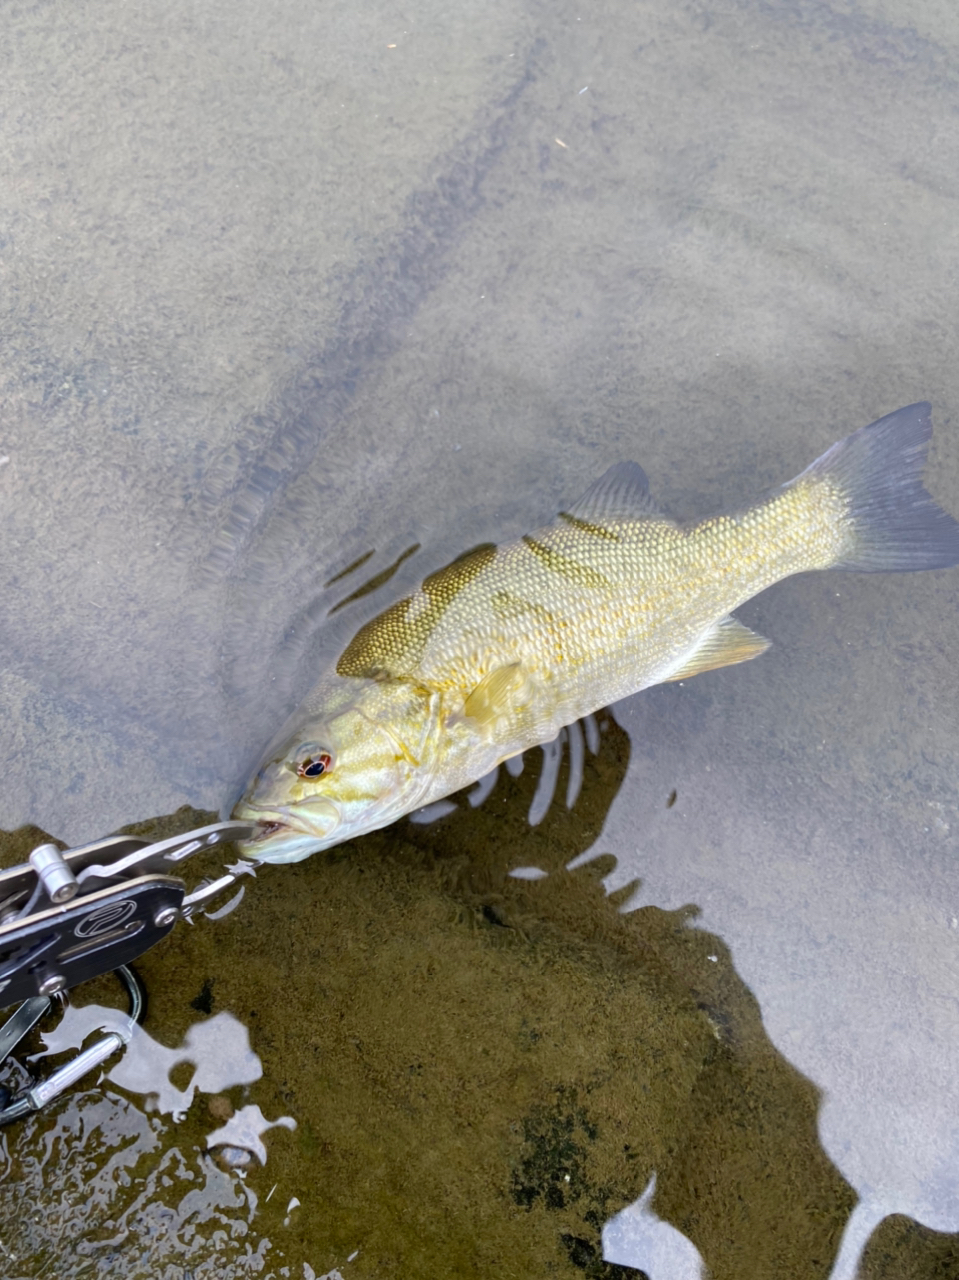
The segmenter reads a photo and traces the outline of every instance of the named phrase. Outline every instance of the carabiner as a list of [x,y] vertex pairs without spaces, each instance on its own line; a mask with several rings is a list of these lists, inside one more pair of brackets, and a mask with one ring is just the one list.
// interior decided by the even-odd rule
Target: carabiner
[[[111,1031],[54,1072],[44,1080],[34,1083],[0,1108],[0,1126],[15,1122],[42,1108],[129,1042],[133,1026],[141,1021],[145,1007],[145,994],[138,978],[129,966],[121,965],[114,971],[126,987],[130,1001],[128,1027],[123,1030]],[[0,1063],[4,1062],[16,1046],[48,1011],[52,1003],[51,997],[42,995],[25,1000],[0,1029]]]

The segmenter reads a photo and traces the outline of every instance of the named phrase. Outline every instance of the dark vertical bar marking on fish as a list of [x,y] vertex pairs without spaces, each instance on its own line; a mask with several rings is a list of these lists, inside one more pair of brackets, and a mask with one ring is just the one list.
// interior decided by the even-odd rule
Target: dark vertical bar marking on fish
[[495,557],[497,547],[491,543],[478,546],[424,579],[417,595],[405,597],[363,626],[344,651],[336,665],[337,675],[374,678],[393,675],[416,661],[443,615],[457,596]]
[[522,541],[548,568],[564,577],[578,586],[588,588],[610,587],[610,583],[606,576],[599,572],[581,564],[528,535],[523,535]]
[[498,616],[504,619],[514,619],[527,614],[541,624],[552,627],[558,624],[556,616],[546,605],[534,602],[503,589],[494,593],[491,599],[492,608]]
[[621,540],[620,535],[614,531],[565,512],[560,511],[557,518],[580,531],[607,540],[617,542]]

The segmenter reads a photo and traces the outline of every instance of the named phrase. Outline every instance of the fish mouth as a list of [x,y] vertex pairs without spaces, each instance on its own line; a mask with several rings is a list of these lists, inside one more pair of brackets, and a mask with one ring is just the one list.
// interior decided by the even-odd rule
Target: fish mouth
[[235,817],[239,820],[256,823],[256,831],[247,839],[237,845],[244,856],[260,862],[289,862],[298,861],[323,848],[335,843],[341,822],[339,810],[333,802],[321,797],[289,807],[266,808],[251,804],[241,804],[236,808]]
[[271,838],[279,832],[290,830],[289,826],[286,822],[279,820],[259,820],[257,829],[244,843],[248,845],[253,845]]

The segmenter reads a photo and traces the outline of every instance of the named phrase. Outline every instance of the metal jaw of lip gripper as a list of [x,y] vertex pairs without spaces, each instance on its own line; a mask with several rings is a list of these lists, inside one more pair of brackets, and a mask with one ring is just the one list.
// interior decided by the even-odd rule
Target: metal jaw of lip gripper
[[27,863],[0,872],[0,1008],[35,996],[49,996],[130,963],[161,940],[180,919],[186,918],[234,883],[240,871],[252,871],[252,863],[240,866],[189,894],[178,872],[187,858],[218,843],[250,837],[256,828],[249,822],[225,821],[153,843],[126,835],[113,836],[65,851],[46,843],[33,850]]
[[0,1095],[0,1126],[12,1123],[45,1106],[127,1043],[133,1026],[142,1016],[145,998],[138,979],[128,965],[163,938],[179,919],[190,919],[192,913],[234,883],[241,872],[253,873],[253,864],[243,864],[187,895],[183,880],[174,872],[192,855],[226,841],[248,838],[256,829],[255,823],[224,821],[154,843],[131,836],[113,836],[63,852],[50,842],[36,847],[26,863],[0,872],[0,1008],[22,1001],[0,1030],[0,1065],[49,1010],[54,996],[90,979],[115,970],[131,996],[126,1031],[111,1030],[49,1076],[21,1091],[15,1098]]

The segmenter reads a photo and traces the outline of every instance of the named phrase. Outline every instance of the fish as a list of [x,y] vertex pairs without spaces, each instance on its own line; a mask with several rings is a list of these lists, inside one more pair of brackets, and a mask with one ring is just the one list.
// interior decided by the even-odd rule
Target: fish
[[794,574],[817,570],[875,572],[938,569],[959,564],[959,524],[935,503],[921,483],[933,424],[930,404],[901,408],[839,441],[791,481],[737,511],[683,523],[657,510],[645,474],[635,462],[616,463],[551,523],[509,543],[479,545],[425,578],[417,589],[362,626],[274,740],[234,813],[257,827],[240,852],[261,862],[291,863],[378,828],[472,783],[512,756],[553,740],[563,727],[641,689],[757,658],[770,643],[732,616],[735,609],[764,589]]

